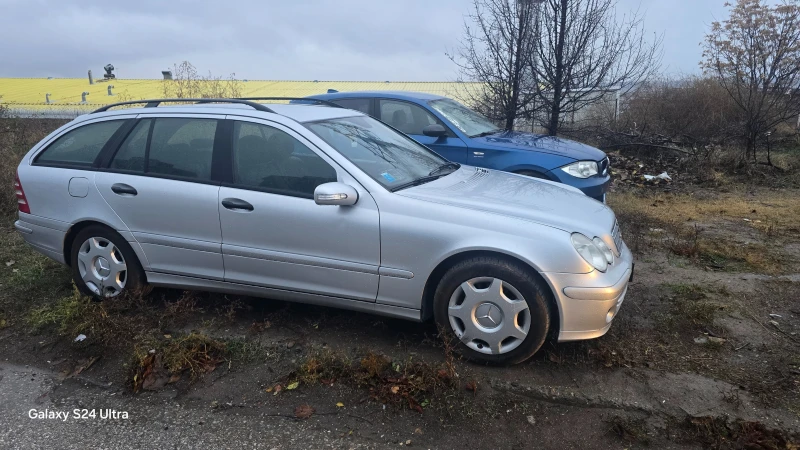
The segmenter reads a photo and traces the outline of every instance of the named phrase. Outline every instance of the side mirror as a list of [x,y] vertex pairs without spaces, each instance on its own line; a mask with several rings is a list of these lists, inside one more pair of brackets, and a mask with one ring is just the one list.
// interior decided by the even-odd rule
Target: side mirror
[[318,185],[314,192],[314,199],[316,204],[321,205],[330,205],[347,206],[354,205],[358,199],[358,193],[353,187],[343,183],[334,182]]
[[446,135],[447,131],[443,125],[437,124],[427,125],[423,130],[423,134],[427,136],[434,137],[438,138]]

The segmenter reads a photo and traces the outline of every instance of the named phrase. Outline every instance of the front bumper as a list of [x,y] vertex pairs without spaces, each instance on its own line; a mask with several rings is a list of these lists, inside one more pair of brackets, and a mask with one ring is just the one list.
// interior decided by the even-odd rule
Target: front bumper
[[599,201],[604,202],[606,193],[611,183],[611,179],[610,175],[600,176],[600,175],[582,179],[570,175],[560,169],[555,169],[549,172],[549,176],[555,181],[572,186],[581,190],[586,195]]
[[595,271],[585,274],[544,273],[553,288],[558,306],[560,319],[558,342],[592,339],[604,335],[610,328],[625,298],[633,268],[633,255],[624,244],[621,254],[605,273]]

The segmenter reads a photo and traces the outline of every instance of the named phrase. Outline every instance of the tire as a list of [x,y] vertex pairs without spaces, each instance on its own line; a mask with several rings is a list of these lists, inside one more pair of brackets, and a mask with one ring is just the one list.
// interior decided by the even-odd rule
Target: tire
[[98,225],[92,225],[80,231],[73,240],[70,257],[73,279],[80,292],[88,296],[98,299],[104,299],[136,293],[145,294],[149,291],[143,269],[135,253],[128,243],[116,232],[106,227]]
[[498,257],[472,257],[456,264],[447,271],[438,284],[434,298],[434,315],[436,323],[446,339],[453,338],[457,341],[456,350],[466,358],[478,362],[505,365],[520,363],[532,357],[543,345],[550,329],[550,291],[533,273],[530,267]]

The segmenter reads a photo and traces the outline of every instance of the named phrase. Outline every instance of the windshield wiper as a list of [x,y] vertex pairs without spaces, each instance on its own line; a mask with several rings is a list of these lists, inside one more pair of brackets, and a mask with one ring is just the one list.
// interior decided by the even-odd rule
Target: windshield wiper
[[448,169],[453,169],[446,173],[447,174],[454,172],[460,168],[460,164],[453,162],[447,162],[432,170],[427,176],[441,175],[445,175],[444,172]]
[[445,176],[441,174],[439,175],[430,175],[418,178],[414,180],[391,188],[390,191],[395,192],[407,188],[411,187],[416,186],[430,182],[442,177]]
[[483,137],[501,132],[503,130],[499,129],[483,132],[475,135],[468,136],[471,138],[476,138]]

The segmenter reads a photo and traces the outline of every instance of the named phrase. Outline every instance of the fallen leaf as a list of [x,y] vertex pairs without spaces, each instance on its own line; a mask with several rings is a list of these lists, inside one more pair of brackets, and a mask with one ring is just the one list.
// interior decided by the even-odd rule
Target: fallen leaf
[[280,385],[276,385],[274,389],[274,395],[277,395],[282,390],[282,386]]
[[168,384],[172,384],[179,381],[181,379],[181,375],[179,374],[173,374],[169,379],[167,383]]
[[271,386],[265,389],[266,394],[267,393],[269,393],[273,391],[274,388],[275,387]]
[[336,405],[338,407],[344,407],[345,405],[341,402],[337,402]]
[[473,393],[477,391],[477,384],[474,380],[470,380],[472,381],[467,382],[465,387],[466,387],[467,390],[473,392]]
[[91,357],[86,360],[81,360],[79,365],[75,367],[69,377],[74,377],[78,375],[92,366],[96,361],[100,359],[99,355],[94,357]]
[[292,390],[296,389],[299,385],[299,384],[298,380],[287,385],[286,387],[288,390]]
[[9,267],[15,264],[15,261],[14,260],[10,260],[5,263],[7,267]]
[[296,407],[295,412],[295,417],[299,419],[307,419],[314,414],[315,410],[314,408],[307,404],[303,404]]
[[164,334],[164,338],[167,339],[171,339],[172,336],[169,334]]
[[399,386],[393,386],[391,387],[391,391],[393,394],[397,394],[399,391]]

